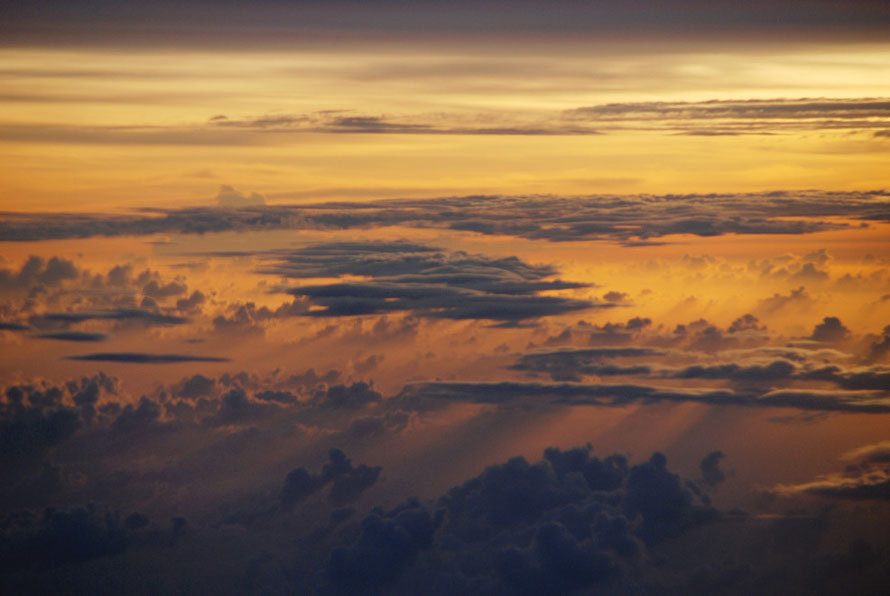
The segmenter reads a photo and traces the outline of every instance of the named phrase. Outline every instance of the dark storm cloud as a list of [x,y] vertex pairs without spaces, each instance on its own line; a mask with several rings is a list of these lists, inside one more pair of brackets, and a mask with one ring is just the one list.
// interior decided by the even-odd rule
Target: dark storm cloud
[[227,358],[212,357],[192,355],[170,354],[156,354],[125,352],[109,352],[107,353],[97,353],[82,355],[70,356],[66,358],[72,360],[127,363],[154,364],[182,363],[187,362],[228,362]]
[[75,565],[101,557],[113,556],[125,552],[131,537],[131,531],[140,529],[143,525],[137,522],[145,517],[140,514],[132,514],[122,523],[119,516],[90,506],[69,511],[47,509],[41,518],[26,512],[12,518],[0,532],[0,566],[6,573],[26,571],[35,568],[39,571],[66,565]]
[[494,594],[565,594],[622,580],[644,557],[647,546],[654,546],[719,517],[715,511],[700,504],[696,496],[679,477],[668,470],[665,457],[658,452],[648,461],[631,467],[625,457],[616,454],[602,459],[592,456],[590,447],[569,449],[547,448],[543,460],[532,464],[520,456],[486,468],[482,473],[447,491],[433,508],[411,500],[391,510],[377,509],[362,521],[359,536],[348,546],[335,548],[326,562],[322,594],[373,593],[410,584],[415,592],[450,594],[471,593]]
[[50,384],[46,382],[8,385],[0,398],[0,457],[4,462],[0,469],[0,502],[7,496],[7,492],[28,481],[27,476],[45,464],[44,458],[56,448],[71,438],[81,429],[93,422],[97,414],[96,406],[101,397],[118,395],[118,380],[101,372],[91,377],[84,377],[60,384]]
[[[174,210],[152,210],[143,215],[126,216],[67,214],[64,219],[42,214],[5,213],[0,221],[0,240],[19,241],[108,236],[284,229],[346,229],[398,225],[423,228],[447,228],[489,235],[502,235],[555,242],[595,240],[609,240],[631,245],[676,234],[711,236],[730,234],[805,234],[848,226],[825,218],[841,217],[866,221],[890,220],[890,199],[884,191],[858,192],[799,191],[751,194],[591,196],[587,197],[521,196],[478,196],[412,200],[384,200],[361,203],[326,203],[314,205],[273,205],[239,208],[190,208]],[[289,263],[285,254],[275,268],[299,277],[307,277],[312,266]],[[326,270],[336,262],[333,253],[298,253],[310,263],[319,260]],[[8,271],[6,283],[13,283],[22,272]],[[389,275],[412,274],[409,261],[407,270],[393,269]],[[377,265],[397,266],[397,258]],[[356,254],[362,254],[361,247],[356,247]],[[345,268],[358,267],[350,263]]]

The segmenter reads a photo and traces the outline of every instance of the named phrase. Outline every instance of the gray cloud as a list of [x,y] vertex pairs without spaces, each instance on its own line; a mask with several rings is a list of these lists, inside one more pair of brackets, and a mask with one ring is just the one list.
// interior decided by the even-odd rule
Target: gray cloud
[[150,310],[130,308],[120,308],[115,310],[101,311],[59,312],[52,312],[40,315],[32,319],[32,323],[38,324],[44,322],[69,323],[78,323],[93,320],[107,320],[126,321],[130,320],[141,321],[147,324],[168,325],[179,325],[188,322],[186,318],[158,313]]
[[133,363],[148,364],[159,364],[193,362],[228,362],[227,358],[174,354],[156,354],[125,352],[110,352],[106,353],[96,353],[66,357],[70,360],[105,362]]
[[45,339],[51,339],[67,341],[82,342],[99,342],[107,340],[108,336],[102,333],[95,333],[76,331],[61,331],[63,332],[44,333],[35,335],[34,337]]
[[[890,120],[890,100],[885,98],[803,99],[775,98],[777,99],[713,100],[695,102],[654,102],[616,103],[577,108],[565,112],[566,118],[572,121],[590,122],[600,125],[610,123],[650,129],[681,131],[686,134],[704,135],[770,134],[787,130],[840,129],[862,129],[885,128]],[[716,128],[697,128],[711,125]]]
[[372,277],[371,281],[308,285],[286,289],[287,293],[308,299],[312,303],[323,308],[304,312],[307,316],[330,317],[410,311],[424,317],[456,319],[482,319],[514,323],[545,316],[611,305],[553,296],[536,296],[539,291],[583,288],[586,284],[546,279],[557,272],[552,266],[533,266],[515,257],[497,259],[457,252],[446,254],[432,247],[406,243],[339,243],[311,246],[303,249],[270,256],[271,264],[262,268],[262,272],[290,278],[329,277],[348,274]]
[[883,391],[799,390],[784,389],[763,391],[710,388],[700,389],[633,384],[528,383],[508,382],[481,383],[461,382],[428,382],[407,385],[396,399],[407,407],[415,407],[424,400],[436,400],[490,404],[505,404],[531,399],[537,402],[560,405],[619,406],[635,403],[652,403],[661,401],[692,402],[716,406],[731,406],[783,408],[832,412],[852,412],[882,414],[890,413],[890,397]]
[[220,207],[229,208],[238,208],[265,205],[265,199],[260,193],[252,192],[249,196],[238,191],[231,186],[227,185],[222,185],[217,195],[216,199]]
[[[867,221],[887,221],[889,196],[882,191],[858,192],[799,191],[755,194],[571,197],[465,197],[413,200],[386,200],[357,203],[331,203],[312,205],[273,205],[238,209],[190,208],[174,210],[154,210],[143,216],[114,216],[67,214],[64,219],[38,214],[7,214],[0,224],[0,240],[11,241],[166,233],[201,233],[231,230],[270,229],[343,229],[397,225],[426,228],[437,227],[551,241],[613,240],[630,246],[675,234],[714,236],[728,234],[807,234],[846,226],[823,218],[842,217]],[[20,272],[9,272],[7,277],[12,280]]]

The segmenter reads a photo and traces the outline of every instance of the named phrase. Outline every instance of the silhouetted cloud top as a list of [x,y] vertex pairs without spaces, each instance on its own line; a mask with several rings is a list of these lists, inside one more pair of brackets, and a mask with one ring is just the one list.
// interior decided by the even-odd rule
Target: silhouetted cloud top
[[302,467],[296,468],[287,475],[280,496],[281,505],[285,508],[291,508],[330,484],[327,501],[334,506],[342,506],[355,501],[366,490],[376,483],[382,470],[381,466],[353,465],[341,449],[333,448],[329,452],[329,461],[323,465],[321,473],[313,474]]

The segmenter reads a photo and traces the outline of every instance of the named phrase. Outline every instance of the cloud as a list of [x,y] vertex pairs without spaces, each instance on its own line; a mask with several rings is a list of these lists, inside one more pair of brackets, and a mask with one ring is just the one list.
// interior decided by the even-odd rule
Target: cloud
[[142,293],[151,298],[162,300],[166,298],[187,293],[187,288],[183,283],[176,281],[172,281],[166,284],[159,284],[157,280],[153,280],[144,286]]
[[67,565],[75,565],[98,558],[118,555],[127,549],[133,531],[141,529],[146,524],[132,523],[145,518],[139,514],[133,514],[122,524],[112,515],[93,506],[68,511],[47,509],[41,519],[27,514],[12,518],[12,527],[4,527],[0,537],[0,565],[8,573],[36,567],[40,571]]
[[590,122],[602,127],[611,124],[623,124],[646,130],[679,131],[687,134],[724,135],[749,134],[769,134],[792,130],[870,129],[886,127],[890,119],[890,100],[883,98],[850,98],[846,99],[776,98],[777,99],[712,100],[693,102],[636,102],[604,104],[573,109],[565,112],[565,117],[571,121]]
[[850,331],[845,327],[837,317],[825,317],[822,322],[815,327],[810,339],[817,341],[828,343],[835,343],[843,341],[850,335]]
[[351,410],[363,408],[367,405],[380,402],[383,398],[381,394],[373,389],[368,383],[359,381],[347,386],[342,384],[330,386],[326,391],[318,393],[312,401],[320,407],[326,409],[344,409]]
[[214,380],[199,374],[196,374],[189,378],[183,380],[174,390],[175,395],[182,398],[191,399],[210,396],[214,390],[216,385]]
[[174,354],[156,354],[125,352],[111,352],[107,353],[96,353],[72,356],[68,356],[67,359],[72,360],[148,364],[160,364],[194,362],[228,362],[227,358]]
[[329,461],[323,465],[321,473],[313,474],[302,467],[293,469],[287,476],[280,494],[280,503],[285,509],[289,509],[330,484],[327,500],[333,506],[342,506],[357,500],[362,493],[376,483],[382,470],[381,466],[368,466],[364,464],[353,466],[351,462],[340,449],[332,448],[328,454]]
[[145,309],[125,308],[119,308],[114,310],[98,311],[58,312],[51,312],[35,316],[31,321],[36,325],[47,323],[77,323],[94,320],[136,321],[140,321],[150,325],[180,325],[188,322],[188,318],[164,314]]
[[811,390],[782,389],[759,391],[748,388],[742,391],[719,388],[706,388],[672,387],[636,384],[525,383],[509,382],[480,383],[464,382],[426,382],[406,385],[397,398],[406,407],[415,407],[424,400],[438,400],[487,404],[506,404],[528,399],[541,403],[564,405],[615,407],[633,403],[676,402],[691,402],[717,406],[730,406],[786,408],[832,412],[890,413],[890,397],[883,391]]
[[34,337],[45,339],[51,339],[67,341],[82,342],[99,342],[107,340],[108,336],[102,333],[95,333],[76,331],[62,331],[64,332],[43,333],[35,335]]
[[[544,196],[482,196],[305,205],[273,205],[239,208],[195,208],[152,210],[144,215],[112,215],[68,214],[62,219],[31,213],[8,213],[0,224],[0,241],[19,241],[166,233],[181,234],[260,229],[346,229],[398,225],[423,228],[444,228],[557,242],[596,240],[610,240],[633,246],[676,234],[711,236],[730,234],[768,235],[773,234],[807,234],[850,226],[830,219],[886,221],[887,194],[882,191],[856,192],[803,191],[792,193],[778,191],[768,193],[652,196],[643,195],[574,197]],[[19,272],[6,272],[7,284]],[[291,271],[306,271],[306,268],[291,265]]]
[[604,360],[619,358],[637,358],[659,356],[665,354],[661,350],[646,348],[595,348],[526,354],[520,357],[519,361],[509,367],[514,370],[533,372],[544,372],[550,375],[553,380],[566,381],[579,381],[582,375],[600,375],[604,376],[621,375],[648,375],[652,369],[647,366],[621,366],[604,363]]
[[727,456],[721,451],[713,451],[706,455],[701,461],[699,467],[702,474],[702,478],[707,486],[715,487],[722,483],[726,478],[726,474],[720,467],[720,461]]
[[437,524],[442,521],[415,502],[410,502],[386,512],[375,512],[363,519],[359,537],[353,544],[333,549],[322,572],[326,582],[321,589],[323,594],[342,594],[373,593],[394,582],[401,572],[413,563],[420,552],[430,546]]
[[[249,195],[245,195],[228,185],[222,185],[219,190],[216,199],[219,206],[225,208],[237,208],[263,206],[266,202],[264,197],[260,193],[253,192]],[[231,121],[220,121],[228,124]]]
[[814,303],[813,299],[809,295],[805,287],[801,286],[798,288],[789,292],[788,296],[776,293],[772,297],[760,300],[756,310],[761,313],[772,314],[790,307],[794,307],[799,309],[804,310]]
[[300,286],[287,289],[287,293],[306,299],[319,308],[305,312],[308,317],[334,317],[410,311],[424,317],[455,319],[484,319],[502,322],[518,322],[539,317],[610,305],[554,296],[535,296],[540,291],[583,288],[585,284],[545,279],[557,273],[553,267],[531,265],[515,257],[496,259],[461,252],[446,254],[432,247],[406,243],[336,243],[316,246],[272,256],[270,265],[263,268],[261,272],[291,278],[332,277],[340,275],[359,275],[373,278],[369,281]]
[[667,467],[665,457],[657,452],[649,461],[631,467],[623,456],[613,455],[602,459],[592,456],[589,446],[566,450],[547,448],[542,462],[530,463],[520,456],[488,467],[480,474],[448,490],[431,508],[412,500],[390,511],[376,510],[362,521],[359,535],[350,545],[334,548],[325,567],[323,593],[375,592],[397,584],[404,575],[415,590],[454,593],[502,593],[555,594],[590,588],[630,573],[645,550],[645,544],[654,545],[716,518],[716,512],[698,503],[696,495]]
[[43,284],[49,286],[56,286],[65,281],[77,279],[80,273],[72,261],[59,257],[52,257],[47,261],[41,257],[30,256],[22,265],[18,271],[7,269],[0,269],[0,290],[7,289],[25,290],[36,284]]
[[274,416],[280,412],[280,407],[267,403],[260,403],[249,400],[246,391],[239,387],[230,390],[220,397],[218,410],[214,414],[203,419],[203,423],[210,427],[216,427],[248,424],[264,418]]
[[890,463],[890,441],[883,441],[876,444],[865,446],[848,452],[844,454],[843,459],[852,460],[857,460],[867,463]]
[[797,485],[780,485],[775,487],[775,491],[780,494],[804,493],[829,498],[860,500],[890,500],[890,470],[882,469],[869,469],[867,473],[851,473],[844,475],[827,475],[816,481]]

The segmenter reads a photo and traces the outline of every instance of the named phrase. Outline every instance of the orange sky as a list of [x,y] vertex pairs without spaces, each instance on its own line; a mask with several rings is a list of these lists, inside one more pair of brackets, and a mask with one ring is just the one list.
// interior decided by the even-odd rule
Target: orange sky
[[[677,114],[653,121],[633,114],[579,121],[574,109],[618,103],[825,99],[856,101],[890,96],[890,45],[878,43],[720,42],[702,40],[686,44],[591,42],[475,42],[441,47],[418,41],[397,48],[379,43],[231,52],[218,49],[171,51],[123,46],[119,49],[0,48],[0,75],[5,90],[0,99],[0,210],[72,211],[209,203],[222,183],[263,194],[269,202],[490,193],[554,193],[559,194],[703,192],[813,188],[860,190],[886,187],[890,137],[874,134],[890,127],[887,107],[853,118],[835,113],[700,120]],[[519,131],[501,135],[492,129]]]

